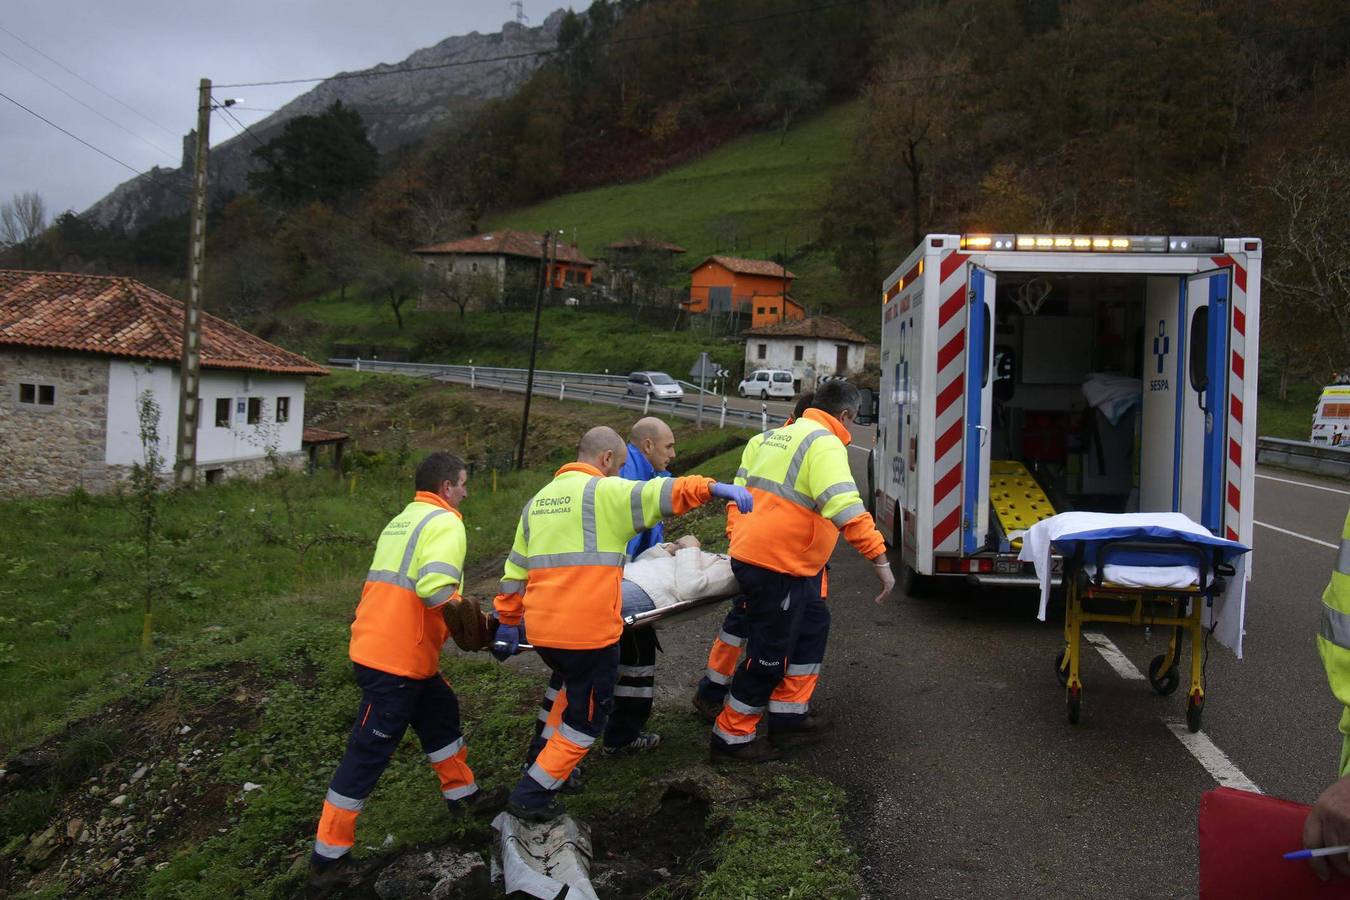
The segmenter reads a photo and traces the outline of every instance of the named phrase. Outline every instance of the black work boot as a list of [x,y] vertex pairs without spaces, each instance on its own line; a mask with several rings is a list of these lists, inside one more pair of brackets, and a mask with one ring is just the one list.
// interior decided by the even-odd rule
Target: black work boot
[[710,724],[714,723],[720,714],[722,709],[722,704],[718,703],[716,704],[705,699],[701,694],[696,692],[692,699],[693,708],[704,721]]
[[779,759],[782,754],[766,738],[758,737],[744,744],[725,746],[715,744],[710,747],[710,763],[742,763],[751,764],[768,762]]
[[508,790],[502,786],[488,789],[480,789],[460,800],[446,799],[447,807],[452,816],[458,818],[469,816],[480,818],[490,817],[502,810],[507,800]]
[[629,756],[653,750],[660,744],[661,739],[659,734],[645,732],[638,735],[638,737],[628,743],[614,747],[604,746],[602,752],[605,757],[618,757]]
[[525,807],[512,800],[507,801],[506,810],[510,815],[527,822],[543,823],[551,821],[565,814],[565,808],[562,802],[555,795],[546,805],[539,807]]
[[334,860],[329,860],[316,855],[312,856],[304,894],[307,900],[323,900],[336,892],[351,886],[372,872],[378,863],[377,859],[368,859],[354,860],[349,852]]
[[776,744],[791,742],[796,743],[804,743],[824,738],[832,725],[832,719],[828,715],[809,711],[805,716],[796,720],[776,722],[771,718],[768,724],[770,740]]

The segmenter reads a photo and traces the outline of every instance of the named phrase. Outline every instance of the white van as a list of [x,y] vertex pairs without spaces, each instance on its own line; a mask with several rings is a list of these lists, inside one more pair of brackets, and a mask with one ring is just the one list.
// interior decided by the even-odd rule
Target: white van
[[1310,441],[1315,444],[1335,446],[1350,444],[1350,385],[1327,386],[1323,391],[1315,409]]
[[737,385],[739,397],[758,397],[765,400],[772,398],[783,398],[790,399],[795,396],[794,377],[792,371],[773,369],[759,369],[753,371]]
[[1220,536],[1251,545],[1253,529],[1261,240],[1248,237],[983,234],[929,236],[884,280],[877,442],[869,460],[869,499],[880,528],[898,552],[908,580],[943,575],[996,586],[1034,583],[1031,567],[1016,560],[1020,532],[1046,515],[1073,509],[1103,512],[1182,512]]

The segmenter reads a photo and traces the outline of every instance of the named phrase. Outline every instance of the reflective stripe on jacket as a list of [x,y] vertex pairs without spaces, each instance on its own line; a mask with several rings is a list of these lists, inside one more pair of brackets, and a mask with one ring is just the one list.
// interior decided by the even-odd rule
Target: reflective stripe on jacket
[[664,516],[681,514],[708,501],[713,480],[705,477],[661,478],[643,482],[603,476],[597,468],[583,463],[569,463],[558,470],[553,480],[534,496],[523,510],[494,605],[503,624],[518,624],[524,615],[528,639],[536,645],[561,649],[595,649],[615,643],[621,632],[621,581],[626,545],[636,534],[654,525]]
[[872,560],[884,552],[884,540],[865,508],[851,473],[846,446],[851,437],[842,422],[814,407],[792,423],[757,435],[748,442],[735,481],[749,488],[754,496],[754,512],[747,516],[729,517],[730,555],[737,560],[789,575],[810,576],[821,571],[834,549],[840,531],[861,554]]
[[459,513],[434,493],[418,491],[413,500],[381,533],[351,629],[350,658],[361,665],[409,678],[429,678],[439,671],[439,653],[449,631],[440,606],[458,597],[466,549],[465,530]]
[[1343,743],[1340,764],[1340,775],[1350,774],[1350,513],[1344,525],[1337,558],[1329,583],[1323,595],[1322,621],[1317,641],[1332,691],[1345,708],[1340,721]]

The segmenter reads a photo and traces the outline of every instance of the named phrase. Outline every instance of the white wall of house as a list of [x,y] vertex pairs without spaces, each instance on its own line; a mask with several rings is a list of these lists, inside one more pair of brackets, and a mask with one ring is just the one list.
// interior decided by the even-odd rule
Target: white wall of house
[[[814,379],[829,375],[851,375],[862,372],[866,345],[833,340],[803,337],[784,337],[750,336],[746,338],[745,369],[746,374],[758,368],[787,369],[804,385],[815,383]],[[843,371],[837,370],[838,347],[847,347],[847,366]],[[796,358],[801,347],[801,359]],[[760,356],[762,346],[764,355]]]
[[[300,452],[303,431],[305,386],[304,377],[204,369],[199,390],[200,408],[197,458],[200,465],[265,457],[268,446],[274,445],[280,454]],[[137,399],[144,390],[151,390],[161,410],[158,425],[161,453],[166,461],[164,471],[171,471],[176,452],[179,381],[176,366],[115,359],[110,361],[105,462],[110,465],[130,465],[143,460]],[[218,400],[228,400],[228,425],[217,425]],[[279,397],[289,399],[286,422],[278,422]],[[251,409],[260,421],[249,423]]]

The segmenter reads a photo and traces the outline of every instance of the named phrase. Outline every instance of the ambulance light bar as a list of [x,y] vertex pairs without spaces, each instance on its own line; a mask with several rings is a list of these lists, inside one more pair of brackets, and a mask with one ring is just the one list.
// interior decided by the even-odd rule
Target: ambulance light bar
[[1084,252],[1209,253],[1221,252],[1222,242],[1219,237],[1196,236],[1134,236],[996,234],[992,235],[962,235],[960,247],[967,250]]

